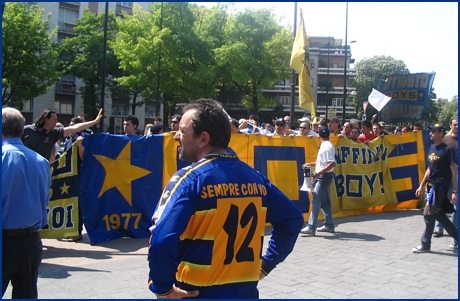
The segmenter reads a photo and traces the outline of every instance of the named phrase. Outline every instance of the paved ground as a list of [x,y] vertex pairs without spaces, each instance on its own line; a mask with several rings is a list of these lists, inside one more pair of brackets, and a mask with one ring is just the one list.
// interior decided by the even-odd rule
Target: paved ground
[[[424,227],[422,210],[413,210],[354,216],[334,219],[337,225],[336,233],[320,233],[315,237],[304,237],[300,234],[293,253],[266,278],[259,283],[260,297],[264,299],[343,298],[410,298],[423,299],[427,298],[458,299],[458,252],[450,250],[448,246],[453,240],[449,237],[433,238],[431,254],[411,254],[411,248],[417,246]],[[146,259],[148,239],[133,239],[125,238],[91,247],[86,233],[82,241],[75,243],[51,239],[44,239],[44,255],[39,274],[39,298],[44,299],[92,298],[121,299],[133,298],[140,299],[155,298],[147,287],[148,266]],[[11,298],[11,285],[5,294],[5,298]]]

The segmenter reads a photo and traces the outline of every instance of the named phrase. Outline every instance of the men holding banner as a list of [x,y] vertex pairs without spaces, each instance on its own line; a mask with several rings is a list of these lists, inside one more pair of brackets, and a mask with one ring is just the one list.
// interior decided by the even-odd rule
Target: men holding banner
[[[318,153],[316,162],[310,163],[306,163],[302,166],[316,166],[315,172],[313,175],[314,180],[313,185],[313,196],[311,213],[306,227],[301,230],[301,233],[305,234],[308,236],[315,236],[316,232],[334,232],[334,226],[332,218],[331,186],[334,178],[333,170],[336,165],[335,156],[335,149],[333,144],[329,140],[330,132],[327,126],[322,126],[319,131],[321,143]],[[316,225],[320,208],[322,208],[325,219],[324,225],[316,230]]]
[[38,269],[42,259],[42,242],[38,230],[47,224],[47,212],[46,208],[49,202],[50,190],[50,170],[48,161],[42,156],[24,146],[21,140],[24,130],[25,119],[19,111],[13,108],[2,108],[2,297],[11,281],[13,286],[12,299],[23,299],[38,298],[37,282],[38,276]]
[[[176,172],[164,190],[152,218],[151,236],[149,245],[149,288],[160,298],[180,298],[189,297],[212,298],[259,298],[257,283],[287,257],[292,250],[303,222],[303,217],[296,205],[264,176],[248,165],[239,160],[237,156],[226,152],[230,138],[230,123],[221,106],[214,100],[202,99],[186,105],[179,127],[174,139],[180,142],[179,159],[195,163]],[[266,223],[271,223],[273,228],[267,251],[262,255],[262,246]]]
[[[416,196],[419,197],[427,184],[428,193],[427,200],[424,212],[425,230],[421,239],[421,245],[412,249],[413,253],[421,253],[430,252],[431,244],[431,238],[435,225],[436,220],[440,222],[446,230],[454,239],[453,243],[449,247],[453,249],[458,249],[458,231],[453,223],[447,218],[446,213],[451,213],[455,211],[452,204],[457,203],[457,190],[458,186],[457,175],[457,166],[454,160],[454,150],[449,146],[442,142],[444,136],[446,132],[446,127],[442,126],[434,126],[430,127],[430,137],[434,144],[430,148],[428,152],[428,167],[420,185],[416,191]],[[452,185],[452,203],[448,199],[447,194],[450,185]]]

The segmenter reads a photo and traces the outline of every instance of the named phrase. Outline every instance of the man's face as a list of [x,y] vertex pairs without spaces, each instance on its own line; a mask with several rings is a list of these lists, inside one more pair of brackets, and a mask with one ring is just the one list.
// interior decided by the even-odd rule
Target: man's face
[[300,125],[300,131],[303,136],[306,136],[308,133],[310,129],[310,127],[308,123],[306,122],[302,122]]
[[280,122],[276,122],[275,125],[275,132],[279,133],[277,134],[282,134],[283,130],[285,129],[285,125],[284,124]]
[[360,134],[358,129],[352,129],[351,132],[350,136],[353,141],[357,141],[358,138]]
[[255,121],[255,120],[250,118],[248,121],[249,123],[255,126],[257,126],[257,121]]
[[123,126],[124,132],[128,135],[133,135],[135,134],[135,130],[136,126],[134,125],[133,125],[132,121],[127,121],[125,120],[123,124]]
[[57,123],[57,115],[54,113],[53,112],[50,116],[50,118],[45,118],[44,128],[49,129],[54,129]]
[[179,129],[174,136],[174,140],[179,141],[180,145],[179,150],[179,159],[189,162],[196,162],[200,159],[199,157],[200,149],[199,144],[201,140],[201,136],[195,137],[192,125],[194,120],[192,120],[196,113],[196,110],[192,109],[185,112],[181,119],[179,125]]
[[178,122],[177,118],[173,118],[171,121],[171,130],[174,131],[178,131],[179,129],[179,120]]
[[348,122],[346,122],[343,127],[344,131],[347,135],[349,135],[351,131],[351,124]]
[[291,120],[289,116],[285,116],[287,117],[284,117],[284,121],[285,121],[287,127],[290,123],[290,119]]
[[362,130],[363,134],[368,135],[370,134],[371,128],[369,128],[365,125],[363,123],[362,128]]
[[443,132],[441,132],[437,130],[432,130],[430,133],[430,139],[434,141],[436,143],[438,141],[442,141],[442,140],[444,136]]
[[85,117],[86,116],[80,115],[76,116],[79,118],[84,122],[86,122],[87,121]]
[[380,130],[378,125],[373,125],[373,130],[372,130],[374,134],[380,135],[378,134],[380,134]]
[[154,120],[154,125],[159,124],[163,123],[159,120]]
[[454,119],[455,120],[452,120],[450,127],[452,130],[452,135],[453,133],[456,137],[458,134],[458,120]]
[[337,132],[339,127],[339,123],[333,122],[335,121],[330,121],[329,123],[329,127],[330,131],[335,133]]

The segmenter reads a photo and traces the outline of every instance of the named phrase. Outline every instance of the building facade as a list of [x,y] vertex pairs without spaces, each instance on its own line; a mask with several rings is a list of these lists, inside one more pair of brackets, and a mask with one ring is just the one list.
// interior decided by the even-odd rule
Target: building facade
[[[344,96],[346,101],[345,112],[346,119],[349,119],[356,114],[355,107],[346,105],[350,98],[350,93],[356,89],[349,86],[350,80],[356,76],[356,70],[349,67],[353,62],[350,45],[347,45],[347,55],[345,58],[345,49],[341,39],[336,39],[333,37],[309,37],[309,43],[310,75],[311,83],[316,109],[316,116],[329,118],[336,116],[342,120],[343,114],[343,106]],[[287,79],[279,82],[272,88],[262,90],[264,97],[274,99],[283,106],[285,114],[290,115],[291,95],[291,79]],[[295,94],[295,119],[301,118],[305,115],[309,117],[312,115],[299,107],[298,90],[298,85],[296,85]],[[347,72],[345,77],[345,64],[347,64]],[[296,83],[298,82],[298,78],[296,78]],[[346,85],[346,91],[343,89]]]
[[[70,123],[70,119],[84,112],[82,96],[79,94],[79,90],[84,84],[82,80],[70,74],[62,75],[60,80],[56,82],[54,86],[44,94],[34,98],[24,103],[23,109],[23,113],[29,123],[39,116],[44,109],[49,108],[55,110],[58,116],[58,121],[66,126]],[[37,2],[37,5],[44,10],[44,16],[50,15],[50,29],[58,28],[57,41],[60,45],[63,39],[75,37],[75,33],[76,21],[83,16],[83,11],[87,9],[96,14],[105,13],[105,8],[106,2]],[[103,127],[105,131],[116,133],[122,133],[123,129],[122,125],[124,116],[131,114],[131,105],[124,99],[117,98],[106,92],[105,101],[104,123]],[[158,115],[162,116],[162,106],[160,106],[160,112],[156,111],[156,102],[153,101],[136,108],[136,115],[139,120],[139,131],[141,131],[147,123],[153,123],[153,118]],[[114,12],[116,16],[122,16],[123,12],[132,13],[134,3],[137,3],[143,10],[150,11],[150,2],[108,2],[108,10]]]

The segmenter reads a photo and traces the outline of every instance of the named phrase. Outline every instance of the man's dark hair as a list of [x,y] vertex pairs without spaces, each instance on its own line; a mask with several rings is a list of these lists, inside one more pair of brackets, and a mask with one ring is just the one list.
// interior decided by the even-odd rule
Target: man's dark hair
[[248,119],[252,119],[258,122],[259,120],[258,116],[256,115],[250,115]]
[[162,122],[162,118],[158,116],[154,118],[154,121],[158,121]]
[[137,117],[133,115],[129,115],[124,118],[125,121],[131,121],[133,125],[135,125],[137,130],[139,125],[139,121]]
[[41,128],[44,126],[45,122],[45,118],[48,119],[50,119],[52,114],[57,112],[50,109],[45,109],[37,119],[36,119],[34,123],[37,128]]
[[82,121],[83,122],[89,121],[88,120],[88,118],[86,114],[82,113],[82,114],[77,115],[79,116],[83,116],[85,120],[84,121],[80,118]]
[[239,121],[234,118],[231,118],[230,120],[231,124],[237,128],[238,130],[239,126]]
[[171,119],[171,120],[176,119],[177,119],[177,120],[179,123],[182,117],[182,115],[178,114],[176,114],[172,116]]
[[81,118],[77,117],[73,117],[70,122],[71,123],[75,124],[82,123],[83,123],[83,120]]
[[221,105],[216,101],[212,99],[202,99],[204,98],[196,100],[196,101],[185,106],[182,113],[184,113],[192,109],[196,110],[195,116],[192,119],[192,127],[194,131],[194,137],[198,136],[203,132],[207,132],[210,136],[210,140],[209,145],[212,147],[227,148],[229,142],[231,137],[231,129],[229,120]]
[[362,121],[362,126],[366,126],[368,128],[372,129],[372,125],[371,121],[367,120],[363,120],[365,121]]
[[453,116],[451,119],[450,123],[452,126],[453,121],[456,120],[458,121],[458,116]]

